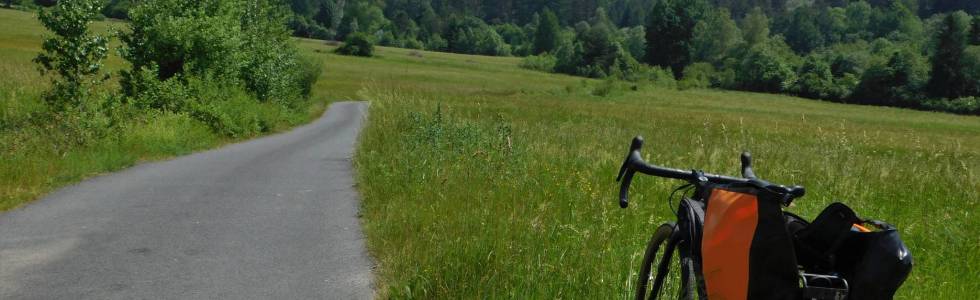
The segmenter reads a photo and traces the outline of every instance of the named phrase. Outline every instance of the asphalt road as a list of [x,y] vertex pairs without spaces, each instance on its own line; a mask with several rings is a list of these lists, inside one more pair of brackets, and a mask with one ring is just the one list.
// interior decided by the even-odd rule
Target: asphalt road
[[333,104],[319,121],[284,133],[162,162],[142,164],[120,172],[98,177],[60,190],[39,201],[0,216],[0,299],[359,299],[372,297],[371,262],[366,252],[358,218],[358,195],[354,188],[351,157],[368,105],[360,102],[343,102]]

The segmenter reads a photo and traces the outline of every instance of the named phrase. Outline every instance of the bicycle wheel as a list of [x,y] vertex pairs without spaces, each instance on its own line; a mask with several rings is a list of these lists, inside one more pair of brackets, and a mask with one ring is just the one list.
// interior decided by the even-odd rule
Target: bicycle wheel
[[[689,273],[679,270],[671,270],[671,266],[682,267],[682,261],[676,245],[682,241],[676,227],[673,223],[665,223],[658,227],[652,236],[648,244],[641,266],[636,288],[635,299],[642,300],[648,299],[652,300],[674,298],[669,295],[674,295],[679,299],[692,299],[691,292],[688,288],[688,280],[684,280],[682,274]],[[654,265],[657,265],[656,273],[652,273]]]

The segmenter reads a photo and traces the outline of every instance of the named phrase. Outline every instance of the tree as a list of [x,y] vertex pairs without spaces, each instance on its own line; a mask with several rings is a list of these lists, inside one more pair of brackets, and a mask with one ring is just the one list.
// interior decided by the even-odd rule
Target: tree
[[627,50],[634,59],[642,60],[645,54],[646,49],[645,28],[642,26],[636,26],[634,27],[622,29],[622,35],[625,36],[622,46]]
[[102,10],[102,14],[107,17],[119,19],[128,19],[128,12],[132,5],[133,5],[132,0],[109,0]]
[[793,65],[788,60],[784,52],[780,47],[787,47],[777,39],[772,39],[765,43],[752,46],[740,63],[736,72],[737,76],[737,84],[740,89],[752,91],[769,92],[781,92],[792,86],[796,78]]
[[928,69],[924,59],[916,53],[908,49],[903,49],[894,52],[886,63],[878,63],[871,66],[863,75],[860,83],[852,96],[852,100],[859,103],[908,107],[917,106],[916,100],[921,98],[920,92],[922,85],[926,80]]
[[931,61],[932,65],[932,76],[927,86],[929,94],[936,97],[953,98],[967,96],[975,83],[970,82],[962,63],[963,56],[967,45],[968,31],[970,21],[969,16],[960,11],[947,16],[941,24],[936,37],[936,48]]
[[705,20],[699,21],[694,29],[694,35],[692,45],[694,52],[694,56],[696,60],[714,63],[719,62],[728,54],[729,50],[733,48],[742,41],[742,37],[738,27],[732,19],[727,9],[719,9],[710,14]]
[[341,21],[338,29],[335,38],[340,39],[346,40],[347,36],[356,33],[361,32],[357,19],[350,16],[345,16]]
[[89,32],[89,26],[99,15],[105,2],[98,0],[77,0],[73,1],[59,1],[53,9],[40,11],[38,17],[43,26],[55,35],[45,38],[42,45],[43,52],[34,59],[43,75],[53,72],[57,75],[50,90],[44,96],[46,103],[56,111],[63,111],[71,107],[76,107],[88,96],[90,85],[93,84],[102,67],[102,62],[107,56],[107,37],[100,35],[94,35]]
[[976,16],[975,15],[971,23],[970,38],[970,44],[973,45],[980,45],[980,15]]
[[823,99],[828,99],[836,97],[834,78],[829,64],[823,60],[813,55],[809,55],[799,70],[799,77],[794,88],[796,94],[805,97]]
[[855,40],[862,39],[867,40],[871,38],[871,34],[868,30],[874,9],[866,1],[855,1],[848,4],[845,9],[845,13],[847,22],[846,38],[850,40]]
[[615,58],[616,52],[620,46],[613,40],[612,34],[607,25],[599,23],[590,28],[579,37],[582,44],[583,51],[582,58],[586,64],[595,66],[595,71],[602,71],[603,74],[581,74],[593,77],[605,77],[602,75],[608,75],[609,68]]
[[322,0],[316,13],[312,18],[316,23],[324,27],[329,29],[334,28],[338,25],[339,19],[338,7],[333,0]]
[[232,87],[240,87],[260,101],[275,101],[282,104],[294,104],[306,87],[300,86],[301,71],[299,53],[289,38],[289,31],[286,27],[287,10],[276,0],[234,0],[212,1],[157,0],[142,2],[130,12],[129,29],[120,35],[122,56],[133,68],[123,71],[120,83],[124,94],[149,108],[176,111],[193,110],[191,99],[176,99],[171,95],[180,93],[164,90],[167,99],[143,96],[157,91],[156,86],[166,85],[174,90],[194,88],[189,84],[196,82]]
[[842,42],[846,36],[847,22],[846,12],[844,8],[840,7],[825,7],[820,13],[816,21],[820,31],[824,37],[826,44],[834,44]]
[[555,51],[559,43],[560,33],[561,29],[556,15],[549,9],[545,8],[541,15],[540,22],[535,33],[534,54],[538,54]]
[[144,2],[130,11],[129,31],[120,35],[123,45],[123,58],[132,63],[132,72],[124,72],[122,84],[128,95],[134,96],[134,91],[128,90],[131,77],[139,74],[142,69],[156,69],[156,77],[163,81],[180,74],[204,75],[205,73],[220,78],[238,78],[242,66],[243,58],[240,51],[243,41],[241,29],[243,6],[231,1],[206,1],[158,0]]
[[700,0],[663,0],[656,3],[648,17],[648,23],[646,30],[647,49],[645,59],[652,65],[671,68],[675,78],[682,78],[684,66],[691,64],[692,58],[691,40],[693,36],[693,29],[702,16],[705,10],[705,4]]
[[298,51],[291,43],[290,34],[286,25],[288,16],[284,7],[275,0],[247,0],[241,18],[242,43],[238,52],[242,55],[240,79],[244,82],[245,88],[252,93],[261,101],[287,101],[296,96],[298,79]]
[[761,8],[756,7],[747,14],[743,20],[742,29],[744,39],[750,46],[759,44],[767,40],[770,32],[769,25],[769,20]]
[[788,44],[798,53],[805,54],[824,45],[824,36],[818,27],[817,20],[819,17],[819,13],[815,8],[801,7],[793,11],[785,25],[776,27],[783,29],[782,32]]

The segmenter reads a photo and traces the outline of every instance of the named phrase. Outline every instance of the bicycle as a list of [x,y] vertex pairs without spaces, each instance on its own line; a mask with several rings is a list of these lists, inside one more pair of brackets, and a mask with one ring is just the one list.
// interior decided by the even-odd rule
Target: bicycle
[[[782,209],[807,193],[805,187],[779,185],[757,178],[752,169],[752,157],[747,151],[741,154],[741,178],[712,174],[697,170],[687,171],[648,164],[639,154],[644,142],[638,135],[633,141],[617,177],[620,182],[619,206],[627,209],[629,188],[636,173],[686,181],[687,183],[673,190],[667,200],[672,201],[676,192],[683,191],[675,213],[678,221],[664,223],[655,230],[647,246],[637,279],[635,299],[659,299],[666,295],[675,294],[681,299],[707,298],[746,299],[845,299],[852,289],[845,277],[869,286],[876,284],[881,286],[858,291],[862,298],[889,299],[903,282],[911,269],[911,257],[893,227],[881,221],[863,220],[843,204],[833,203],[812,224]],[[860,224],[871,224],[879,228],[880,232],[872,232]],[[867,282],[875,280],[888,280],[885,284]],[[842,250],[842,246],[863,248]],[[881,254],[882,250],[900,254]],[[882,245],[868,248],[867,244]],[[861,260],[872,261],[860,265]],[[680,272],[671,269],[676,265]]]

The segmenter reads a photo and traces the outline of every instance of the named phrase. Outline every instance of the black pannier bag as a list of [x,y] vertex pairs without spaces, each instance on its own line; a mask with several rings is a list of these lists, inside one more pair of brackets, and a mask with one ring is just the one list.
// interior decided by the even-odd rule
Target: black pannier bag
[[[806,272],[826,274],[835,273],[847,280],[849,288],[848,299],[891,299],[897,290],[904,282],[912,268],[912,257],[907,247],[900,238],[896,229],[889,224],[879,221],[867,221],[860,219],[846,204],[834,203],[822,211],[812,223],[808,223],[798,216],[787,213],[787,226],[794,237],[794,243],[797,249],[797,259]],[[876,231],[868,230],[862,225],[871,225]]]
[[865,232],[855,231],[849,232],[837,254],[837,268],[851,284],[850,299],[891,299],[899,287],[903,284],[910,272],[913,264],[913,260],[908,248],[900,238],[896,229],[889,224],[878,221],[869,221],[864,223],[878,227],[879,231]]

